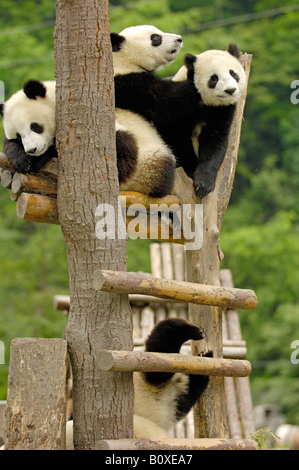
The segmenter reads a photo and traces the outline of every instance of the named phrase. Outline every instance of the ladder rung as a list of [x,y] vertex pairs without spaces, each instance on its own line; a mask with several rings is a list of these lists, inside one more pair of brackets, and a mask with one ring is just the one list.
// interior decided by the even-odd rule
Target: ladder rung
[[179,354],[135,351],[101,350],[97,356],[97,363],[100,369],[107,371],[128,372],[162,372],[177,373],[179,372],[188,374],[235,377],[245,377],[249,375],[251,371],[251,365],[249,361],[245,360],[217,358],[213,358]]
[[[177,450],[257,450],[257,443],[251,439],[228,439],[206,438],[202,438],[194,439],[187,438],[183,439],[157,439],[153,440],[141,439],[102,440],[97,442],[95,449],[98,450]],[[188,456],[184,454],[184,458],[187,459],[185,463],[188,464]],[[179,457],[175,455],[176,460]],[[177,461],[170,463],[178,463]]]
[[251,290],[232,288],[228,288],[220,286],[213,286],[173,280],[156,278],[147,274],[139,273],[104,270],[97,270],[94,275],[93,286],[96,290],[121,294],[142,294],[151,295],[162,298],[173,299],[181,301],[199,304],[218,306],[233,309],[244,309],[246,310],[255,308],[257,304],[257,299],[255,293]]

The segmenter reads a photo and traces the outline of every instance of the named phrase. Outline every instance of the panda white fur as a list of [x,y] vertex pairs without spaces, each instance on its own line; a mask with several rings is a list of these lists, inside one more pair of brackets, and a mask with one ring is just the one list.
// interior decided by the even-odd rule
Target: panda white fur
[[25,173],[30,170],[37,171],[52,157],[57,157],[57,153],[55,147],[55,81],[49,81],[42,82],[34,80],[30,80],[25,83],[23,88],[11,96],[4,104],[0,105],[0,112],[3,117],[3,124],[5,136],[4,147],[4,151],[16,171]]
[[[180,72],[175,80],[164,80],[154,75],[150,68],[143,67],[131,73],[115,74],[115,101],[118,108],[132,111],[141,115],[154,125],[166,144],[171,148],[176,158],[178,166],[182,166],[185,170],[194,180],[194,188],[197,195],[203,197],[210,193],[214,188],[216,176],[226,151],[229,131],[234,114],[236,103],[245,89],[246,81],[245,72],[238,59],[240,54],[236,45],[230,43],[228,52],[218,51],[210,51],[201,57],[188,54],[184,57],[187,73]],[[115,54],[120,54],[119,63],[121,63],[122,45],[120,36],[119,52]],[[194,138],[194,130],[198,145],[193,146]]]
[[[173,185],[176,161],[171,149],[167,146],[151,123],[138,114],[116,107],[117,154],[121,167],[120,189],[146,192],[152,196],[161,197],[170,193]],[[111,32],[111,41],[113,53],[114,76],[136,73],[142,73],[146,70],[153,72],[170,63],[174,60],[182,45],[182,38],[178,35],[163,32],[151,25],[143,25],[126,28],[119,34]]]
[[[173,373],[151,372],[145,373],[135,372],[133,376],[134,386],[134,411],[133,426],[135,438],[158,439],[169,437],[169,432],[173,425],[184,417],[191,409],[208,385],[209,377],[204,375],[188,375],[180,373]],[[146,340],[145,350],[151,352],[178,353],[183,343],[190,339],[199,340],[204,337],[202,330],[197,326],[185,320],[177,318],[171,318],[158,323]],[[67,425],[67,449],[73,449],[73,422],[69,421]]]
[[170,148],[165,144],[152,124],[147,121],[141,116],[126,110],[116,109],[116,138],[117,158],[120,190],[129,191],[136,191],[148,194],[154,197],[162,197],[170,193],[172,189],[176,164],[176,160]]

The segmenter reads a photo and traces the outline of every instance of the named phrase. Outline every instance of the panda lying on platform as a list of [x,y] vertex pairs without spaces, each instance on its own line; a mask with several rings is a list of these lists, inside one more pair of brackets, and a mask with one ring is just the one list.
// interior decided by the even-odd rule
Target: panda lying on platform
[[[187,415],[208,385],[209,377],[204,375],[188,375],[180,373],[174,373],[150,372],[146,373],[134,372],[133,376],[134,384],[134,438],[158,439],[169,437],[168,432],[173,426],[177,422]],[[172,318],[159,322],[146,340],[145,351],[152,352],[179,353],[182,344],[189,339],[198,340],[203,339],[203,333],[199,327],[182,319]],[[68,421],[67,426],[67,441],[66,446],[68,450],[73,449],[73,421]]]
[[[42,81],[30,80],[24,84],[24,88],[11,96],[9,100],[0,106],[0,112],[3,117],[3,122],[5,137],[3,150],[15,171],[22,173],[33,172],[38,172],[50,158],[57,157],[55,142],[55,81]],[[162,140],[153,126],[140,116],[120,110],[119,119],[116,123],[116,134],[117,164],[120,189],[138,191],[154,196],[161,197],[171,192],[176,164],[175,159],[171,151]],[[128,121],[126,114],[130,114]],[[126,124],[125,128],[122,123]]]
[[[227,52],[213,50],[194,57],[188,53],[185,57],[185,66],[173,80],[163,80],[152,73],[151,57],[144,56],[142,67],[127,67],[125,59],[127,55],[126,48],[126,36],[115,34],[113,38],[115,55],[114,61],[118,64],[115,71],[115,101],[116,107],[139,114],[153,124],[164,141],[172,150],[176,158],[178,166],[182,166],[188,175],[194,178],[194,188],[197,195],[203,197],[210,193],[214,188],[217,172],[222,162],[226,152],[229,132],[237,102],[244,92],[246,85],[246,78],[244,70],[239,61],[240,53],[236,45],[230,44]],[[137,61],[138,53],[134,54],[135,43],[131,45],[132,62]]]

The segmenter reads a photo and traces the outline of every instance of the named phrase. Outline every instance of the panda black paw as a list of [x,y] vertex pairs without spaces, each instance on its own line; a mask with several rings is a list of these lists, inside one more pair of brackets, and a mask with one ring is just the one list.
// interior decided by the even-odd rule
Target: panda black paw
[[16,172],[21,173],[27,173],[30,169],[31,165],[31,161],[28,159],[24,159],[21,161],[17,161],[15,160],[11,162]]
[[214,190],[215,184],[213,183],[203,183],[203,182],[196,179],[195,179],[193,184],[195,192],[198,197],[203,198],[207,196],[209,194]]
[[213,351],[209,350],[205,351],[203,351],[197,355],[200,357],[213,357]]

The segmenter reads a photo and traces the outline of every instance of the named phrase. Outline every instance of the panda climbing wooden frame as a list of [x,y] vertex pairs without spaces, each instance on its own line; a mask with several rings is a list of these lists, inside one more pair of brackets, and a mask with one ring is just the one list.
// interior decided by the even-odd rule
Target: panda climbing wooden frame
[[[228,152],[218,175],[215,191],[204,200],[204,242],[202,250],[194,252],[187,253],[187,262],[188,280],[200,284],[207,284],[213,286],[219,286],[219,267],[223,257],[219,243],[221,224],[230,197],[236,165],[245,98],[239,105],[231,133]],[[196,408],[195,419],[195,437],[223,438],[227,437],[223,410],[224,406],[223,395],[223,379],[218,377],[212,377],[208,391],[203,395],[199,404]],[[221,307],[191,304],[190,309],[190,319],[203,327],[206,334],[205,344],[206,348],[213,351],[215,360],[221,359],[222,352],[221,329]],[[177,178],[174,193],[182,204],[191,202],[195,203],[202,202],[194,198],[193,188],[190,181],[181,171],[177,171]],[[21,200],[28,198],[23,194],[30,194],[22,192],[23,178],[17,177],[22,180],[21,189],[12,193],[18,200],[17,207],[21,208]],[[249,74],[251,56],[244,55],[243,60],[247,74]],[[35,201],[40,201],[39,196],[49,197],[49,195],[41,192],[35,195]],[[49,222],[44,216],[46,212],[42,212],[38,220]],[[196,344],[192,350],[196,355]],[[28,216],[22,216],[25,220]],[[57,219],[52,223],[57,223]]]

